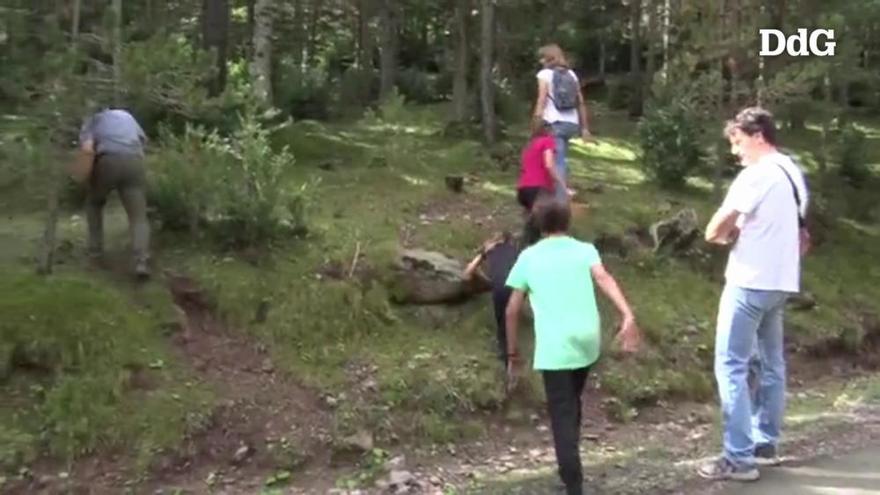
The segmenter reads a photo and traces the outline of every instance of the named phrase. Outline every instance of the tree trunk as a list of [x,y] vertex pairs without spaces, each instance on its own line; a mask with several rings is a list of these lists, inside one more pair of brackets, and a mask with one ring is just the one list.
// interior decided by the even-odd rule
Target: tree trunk
[[396,82],[398,59],[398,21],[396,13],[397,6],[396,4],[397,0],[380,0],[380,23],[381,27],[380,54],[380,99],[384,99],[393,91]]
[[455,21],[456,42],[455,47],[455,70],[453,84],[453,120],[460,122],[465,121],[468,116],[468,75],[469,61],[468,28],[468,21],[470,10],[470,0],[456,0]]
[[820,174],[824,175],[827,171],[830,158],[830,135],[831,121],[833,118],[833,110],[832,112],[833,98],[831,88],[831,83],[830,74],[826,73],[823,78],[823,94],[824,100],[823,119],[821,131],[821,144],[819,156],[817,161]]
[[370,30],[370,21],[372,17],[371,9],[369,7],[369,0],[359,0],[358,5],[358,34],[357,38],[358,44],[357,64],[360,69],[372,69],[373,65],[373,39]]
[[662,20],[663,24],[662,35],[662,64],[661,77],[664,83],[667,83],[669,79],[669,49],[670,39],[671,17],[671,4],[670,0],[664,0],[662,11]]
[[272,105],[272,62],[273,4],[272,0],[256,0],[254,12],[254,24],[252,70],[253,88],[255,95],[260,101]]
[[[725,160],[726,144],[720,138],[716,138],[715,157],[715,164],[713,178],[713,193],[716,200],[720,200],[723,194],[723,177],[725,165]],[[726,85],[724,76],[725,72],[725,65],[727,58],[723,49],[718,52],[722,54],[716,64],[719,76],[719,82],[716,91],[716,110],[717,114],[722,115],[726,114],[725,110],[726,90]],[[727,5],[726,0],[718,0],[719,27],[716,40],[720,49],[724,43],[727,27],[726,23]]]
[[225,88],[227,76],[227,55],[229,31],[230,13],[228,0],[203,0],[202,7],[202,45],[204,49],[214,53],[216,68],[216,76],[209,86],[209,95],[214,96],[219,95]]
[[78,40],[80,27],[81,9],[81,0],[73,0],[72,10],[71,37],[71,51],[76,51]]
[[[60,163],[49,163],[48,167],[47,206],[47,216],[43,236],[37,261],[37,273],[44,275],[51,274],[53,269],[55,244],[57,229],[57,223],[59,211],[59,200],[60,190],[63,184]],[[81,16],[81,0],[73,0],[72,9],[72,18],[70,30],[70,52],[75,55],[77,51]],[[75,64],[71,69],[75,71]],[[74,56],[73,63],[77,60]]]
[[256,0],[246,0],[247,26],[247,35],[246,33],[247,41],[246,43],[247,47],[247,56],[251,61],[253,58],[253,43],[255,28],[255,6]]
[[305,46],[306,54],[304,58],[305,64],[308,66],[313,66],[316,58],[316,50],[318,29],[318,25],[321,15],[321,7],[325,0],[312,0],[310,10],[310,15]]
[[[757,75],[755,83],[756,102],[757,106],[763,106],[766,101],[766,83],[765,64],[765,60],[763,56],[757,55],[758,63]],[[763,3],[761,3],[759,9],[761,20],[765,12],[765,8]]]
[[122,36],[123,12],[123,7],[122,0],[113,0],[114,25],[113,32],[113,62],[114,84],[114,99],[116,105],[122,105],[122,75],[121,71],[122,55],[122,45],[123,41]]
[[643,83],[645,94],[649,94],[656,68],[657,26],[657,12],[659,4],[658,0],[647,0],[648,4],[647,25],[647,55],[645,71],[645,75]]
[[638,117],[642,115],[643,109],[643,80],[641,68],[641,26],[642,0],[632,0],[630,13],[631,35],[632,33],[630,57],[631,66],[632,98],[630,102],[629,117]]
[[495,112],[495,104],[493,74],[494,57],[493,56],[495,23],[495,0],[481,0],[481,44],[480,75],[482,123],[486,144],[493,145],[497,137],[497,124]]

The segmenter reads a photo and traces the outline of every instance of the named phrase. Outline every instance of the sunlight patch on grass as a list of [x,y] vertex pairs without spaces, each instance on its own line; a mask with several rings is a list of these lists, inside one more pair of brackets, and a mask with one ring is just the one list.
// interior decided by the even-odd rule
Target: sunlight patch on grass
[[862,122],[863,123],[855,123],[854,126],[859,130],[865,133],[867,139],[880,139],[880,127],[871,126],[866,124]]
[[618,140],[604,139],[591,143],[585,143],[579,140],[571,142],[571,148],[584,154],[590,157],[617,160],[634,161],[637,157],[636,148],[624,141]]
[[712,192],[714,188],[712,181],[706,178],[702,177],[692,177],[687,180],[688,185],[705,192]]
[[428,181],[420,178],[414,177],[410,175],[404,174],[400,174],[400,177],[405,181],[411,185],[420,186],[425,186],[430,185]]
[[381,124],[375,124],[364,126],[365,129],[372,132],[380,132],[385,133],[389,132],[407,134],[405,135],[429,136],[435,132],[434,130],[426,127],[409,125],[405,125],[389,123],[383,123]]
[[481,184],[481,188],[496,194],[512,195],[516,194],[515,186],[511,185],[501,185],[490,181],[486,181]]

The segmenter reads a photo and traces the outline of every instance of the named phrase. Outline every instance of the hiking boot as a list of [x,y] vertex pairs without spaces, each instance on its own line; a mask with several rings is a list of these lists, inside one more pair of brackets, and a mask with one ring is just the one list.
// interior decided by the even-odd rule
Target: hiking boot
[[726,457],[721,456],[717,459],[705,464],[698,469],[698,473],[701,477],[712,480],[754,481],[759,479],[760,475],[759,471],[754,466],[750,467],[739,467],[730,462]]
[[781,459],[779,458],[776,446],[769,444],[760,444],[755,447],[754,454],[756,464],[764,466],[774,466],[781,463]]

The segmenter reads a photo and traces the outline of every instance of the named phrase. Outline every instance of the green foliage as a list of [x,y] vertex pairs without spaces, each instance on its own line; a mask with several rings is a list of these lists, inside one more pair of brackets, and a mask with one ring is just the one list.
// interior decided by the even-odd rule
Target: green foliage
[[665,107],[651,108],[639,125],[638,134],[642,149],[641,166],[648,177],[664,187],[671,188],[681,187],[689,176],[700,167],[703,154],[701,147],[701,128],[699,122],[691,108],[682,103],[676,103]]
[[865,133],[852,124],[847,124],[840,132],[836,148],[836,159],[839,164],[838,174],[856,188],[864,185],[871,175],[871,171],[868,165],[867,144]]
[[[170,36],[162,34],[144,40],[126,44],[123,53],[121,80],[126,105],[138,119],[148,134],[158,128],[160,122],[180,128],[185,123],[197,123],[222,129],[230,129],[233,122],[229,118],[243,107],[246,92],[233,87],[214,99],[208,96],[206,83],[213,75],[215,68],[209,53],[194,48],[187,39],[181,36]],[[111,101],[112,81],[98,86],[100,103],[106,104]]]
[[239,116],[239,128],[228,138],[223,138],[216,132],[188,126],[182,137],[166,134],[164,138],[166,145],[155,161],[150,200],[164,228],[175,231],[187,227],[193,232],[204,226],[221,244],[231,247],[254,246],[302,231],[304,227],[305,203],[304,188],[289,191],[283,178],[294,166],[294,158],[287,146],[275,151],[270,144],[270,134],[274,131],[260,122],[253,110]]
[[370,69],[353,68],[348,69],[342,74],[338,83],[338,100],[336,104],[336,113],[343,116],[359,115],[365,106],[374,101],[378,97],[379,83],[379,77],[377,71]]
[[388,451],[381,449],[375,448],[364,454],[359,466],[358,472],[352,475],[341,478],[336,481],[336,486],[340,488],[351,489],[355,489],[359,487],[366,487],[375,485],[376,480],[380,478],[385,471],[385,464],[391,457]]
[[332,84],[324,70],[317,68],[309,68],[303,69],[285,64],[282,68],[280,82],[274,86],[275,93],[274,97],[276,106],[296,119],[327,119],[330,114],[330,109],[334,90],[337,86]]
[[0,472],[10,471],[24,463],[29,463],[36,457],[36,440],[33,435],[17,429],[8,425],[0,424]]
[[432,103],[440,100],[442,95],[439,94],[437,88],[437,79],[436,74],[428,73],[417,68],[406,68],[398,72],[396,83],[398,89],[401,95],[405,97],[408,102],[413,103]]
[[610,109],[615,110],[620,110],[627,109],[634,94],[632,83],[629,77],[618,77],[616,78],[610,78],[606,81],[607,91],[607,103]]
[[277,151],[271,148],[269,138],[271,131],[259,122],[255,115],[249,113],[241,116],[241,127],[220,150],[232,159],[224,161],[226,168],[222,175],[223,182],[217,185],[218,205],[216,225],[222,240],[234,246],[254,246],[274,239],[287,233],[293,233],[304,227],[302,189],[291,194],[286,191],[283,175],[294,166],[294,158],[287,147]]
[[[175,383],[177,369],[150,370],[164,387],[155,393],[136,394],[132,387],[132,373],[145,371],[154,360],[169,361],[154,319],[158,314],[133,307],[122,294],[82,277],[57,275],[49,281],[21,270],[5,271],[0,284],[0,309],[5,317],[0,322],[0,345],[12,350],[12,381],[0,385],[0,393],[10,401],[0,406],[0,418],[12,418],[0,430],[1,443],[10,449],[1,452],[4,462],[31,457],[39,439],[52,454],[70,459],[101,446],[126,446],[146,460],[157,448],[172,445],[179,441],[186,427],[187,415],[198,412],[197,402],[206,398],[199,390]],[[22,381],[32,384],[27,388],[17,385]],[[31,375],[20,371],[31,370]]]

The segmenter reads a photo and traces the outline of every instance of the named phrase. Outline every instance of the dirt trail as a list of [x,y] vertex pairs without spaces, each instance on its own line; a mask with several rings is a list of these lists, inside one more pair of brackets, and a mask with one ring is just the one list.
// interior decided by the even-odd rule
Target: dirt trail
[[[309,464],[322,464],[327,461],[321,456],[322,448],[329,440],[327,428],[330,418],[317,393],[302,386],[286,373],[278,372],[266,348],[242,332],[228,329],[217,317],[206,296],[193,279],[166,271],[166,281],[180,315],[181,332],[173,338],[181,357],[191,364],[198,377],[208,383],[221,399],[207,426],[188,437],[179,454],[165,460],[156,480],[150,484],[158,488],[172,486],[198,493],[208,487],[204,481],[212,477],[217,485],[238,485],[240,480],[258,481],[265,475],[286,465],[288,469],[302,468]],[[245,493],[253,493],[255,486],[241,486]]]

